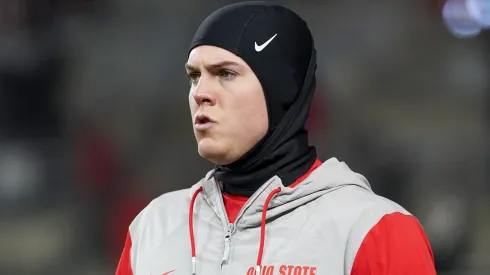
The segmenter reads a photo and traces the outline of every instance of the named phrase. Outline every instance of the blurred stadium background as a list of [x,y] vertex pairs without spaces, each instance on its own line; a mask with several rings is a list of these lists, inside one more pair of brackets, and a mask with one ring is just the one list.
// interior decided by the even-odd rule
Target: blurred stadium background
[[[182,0],[176,1],[132,0],[0,0],[0,275],[86,275],[113,274],[122,248],[127,227],[132,219],[149,201],[165,192],[191,186],[212,166],[199,158],[194,141],[187,103],[188,89],[183,66],[187,58],[188,45],[198,24],[214,9],[234,1],[214,0]],[[323,159],[335,156],[367,176],[375,191],[400,203],[419,218],[427,232],[435,253],[438,274],[490,274],[490,142],[488,125],[490,113],[490,0],[292,0],[279,2],[294,9],[308,21],[314,35],[319,53],[318,90],[309,124],[312,140]]]

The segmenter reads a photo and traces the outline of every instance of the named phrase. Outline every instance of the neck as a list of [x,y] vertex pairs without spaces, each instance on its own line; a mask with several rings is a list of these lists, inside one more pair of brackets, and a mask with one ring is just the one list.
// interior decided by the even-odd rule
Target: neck
[[[281,179],[283,186],[288,186],[293,183],[310,169],[317,157],[315,148],[308,145],[308,138],[306,132],[296,136],[275,149],[260,159],[256,160],[249,155],[243,159],[230,165],[216,166],[215,173],[215,179],[221,182],[223,187],[223,192],[228,194],[249,197],[271,178],[276,175]],[[253,164],[247,161],[251,159],[254,159]]]

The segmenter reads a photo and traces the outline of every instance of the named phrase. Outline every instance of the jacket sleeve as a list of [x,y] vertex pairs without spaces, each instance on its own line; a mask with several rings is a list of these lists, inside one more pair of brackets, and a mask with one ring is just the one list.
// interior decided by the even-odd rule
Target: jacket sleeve
[[116,272],[116,275],[133,275],[131,264],[131,254],[132,242],[130,233],[128,232],[127,234],[125,243],[124,248],[122,252]]
[[421,225],[415,217],[396,212],[382,217],[376,225],[371,228],[363,240],[355,257],[351,272],[351,275],[410,275],[414,274],[421,275],[436,275],[432,250]]

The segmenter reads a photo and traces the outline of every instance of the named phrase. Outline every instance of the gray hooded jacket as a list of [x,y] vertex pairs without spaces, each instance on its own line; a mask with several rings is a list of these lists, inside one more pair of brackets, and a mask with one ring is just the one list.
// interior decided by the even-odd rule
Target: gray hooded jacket
[[366,234],[384,215],[397,212],[407,215],[411,214],[397,204],[374,193],[365,177],[350,170],[346,164],[332,157],[320,166],[298,185],[293,188],[284,187],[278,177],[271,178],[250,198],[238,215],[234,223],[229,223],[219,185],[213,178],[213,171],[209,172],[206,177],[191,188],[165,194],[154,200],[135,218],[130,227],[132,246],[129,254],[131,271],[134,275],[191,274],[211,275],[216,274],[258,274],[305,275],[350,274],[356,254]]

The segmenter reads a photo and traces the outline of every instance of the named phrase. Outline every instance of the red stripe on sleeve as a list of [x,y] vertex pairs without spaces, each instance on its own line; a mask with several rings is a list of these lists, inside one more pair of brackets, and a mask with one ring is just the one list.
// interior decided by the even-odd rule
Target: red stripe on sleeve
[[436,275],[432,250],[421,225],[415,217],[398,213],[394,213],[385,216],[371,229],[364,239],[356,255],[350,275],[411,275],[415,274],[420,275]]
[[132,242],[131,237],[129,232],[128,231],[126,238],[125,245],[116,271],[116,275],[133,275],[132,269],[131,266],[131,257],[130,253],[132,246]]

